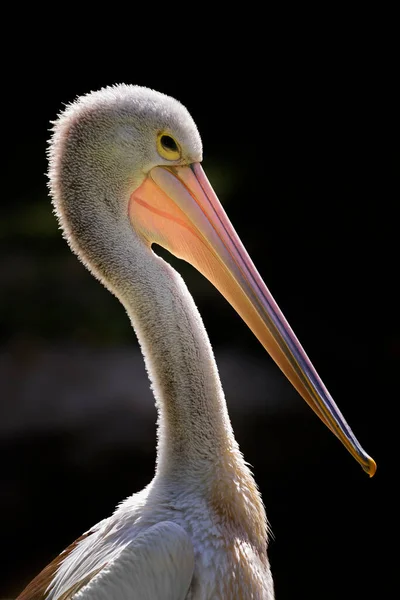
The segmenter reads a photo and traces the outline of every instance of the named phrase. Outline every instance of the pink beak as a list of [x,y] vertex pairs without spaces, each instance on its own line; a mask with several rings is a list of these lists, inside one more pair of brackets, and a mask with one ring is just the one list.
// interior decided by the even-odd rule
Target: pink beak
[[200,164],[196,163],[189,166],[163,167],[154,167],[143,183],[131,196],[129,211],[132,224],[149,245],[156,243],[167,249],[176,256],[189,262],[214,284],[240,315],[300,394],[325,424],[340,440],[367,473],[372,477],[376,470],[376,463],[363,449],[349,427],[256,269],[229,220],[211,186]]

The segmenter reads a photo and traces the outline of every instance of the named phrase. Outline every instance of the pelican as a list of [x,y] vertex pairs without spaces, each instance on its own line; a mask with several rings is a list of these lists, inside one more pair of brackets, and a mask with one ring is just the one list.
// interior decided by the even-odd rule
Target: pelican
[[154,242],[194,266],[215,285],[237,311],[300,394],[371,477],[377,467],[358,442],[262,280],[223,209],[202,168],[202,143],[197,128],[187,109],[175,99],[141,86],[118,85],[84,95],[67,107],[54,124],[49,150],[49,183],[54,209],[67,243],[96,278],[121,301],[128,314],[140,344],[158,409],[158,435],[156,473],[150,484],[121,503],[112,515],[91,528],[48,565],[19,596],[19,600],[237,600],[273,600],[274,588],[267,554],[268,528],[264,507],[256,484],[234,436],[212,348],[195,303],[180,275],[151,249]]

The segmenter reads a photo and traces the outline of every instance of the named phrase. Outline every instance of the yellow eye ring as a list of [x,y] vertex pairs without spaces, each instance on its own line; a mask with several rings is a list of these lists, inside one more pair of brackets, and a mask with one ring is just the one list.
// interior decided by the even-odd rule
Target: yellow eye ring
[[181,156],[181,150],[178,144],[172,136],[164,132],[160,132],[157,137],[157,150],[161,157],[168,160],[178,160]]

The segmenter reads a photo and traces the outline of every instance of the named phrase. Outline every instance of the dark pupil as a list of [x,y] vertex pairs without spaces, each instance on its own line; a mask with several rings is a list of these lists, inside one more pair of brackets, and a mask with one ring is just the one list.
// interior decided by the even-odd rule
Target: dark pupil
[[177,145],[173,138],[167,135],[163,135],[161,138],[161,142],[164,149],[172,151],[176,151],[178,150]]

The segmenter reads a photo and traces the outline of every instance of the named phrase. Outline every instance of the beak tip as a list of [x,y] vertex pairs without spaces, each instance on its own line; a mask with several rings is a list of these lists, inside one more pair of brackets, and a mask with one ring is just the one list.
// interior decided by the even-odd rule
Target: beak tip
[[364,470],[368,473],[369,477],[371,478],[375,475],[377,468],[376,462],[370,457],[368,457],[368,461],[366,466]]

